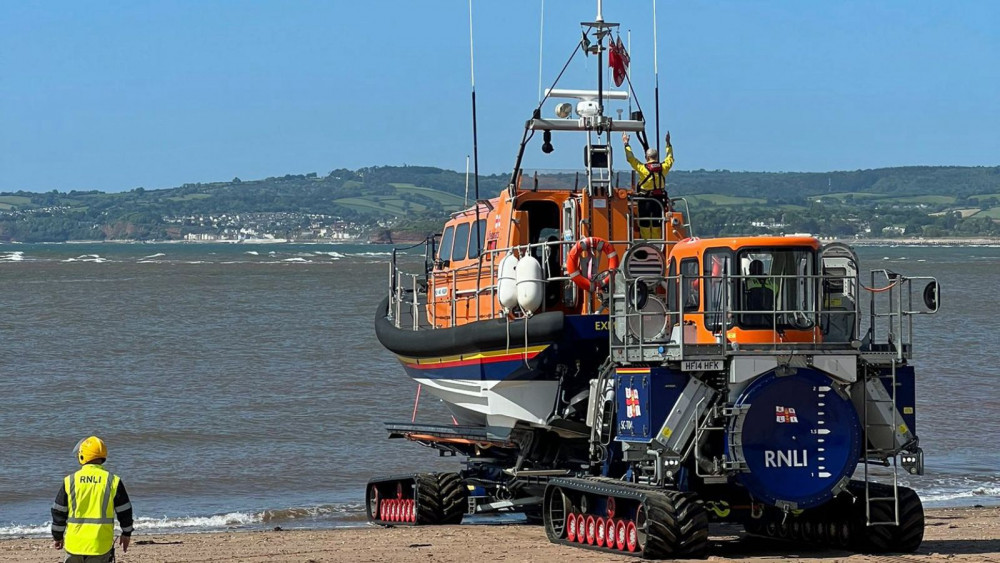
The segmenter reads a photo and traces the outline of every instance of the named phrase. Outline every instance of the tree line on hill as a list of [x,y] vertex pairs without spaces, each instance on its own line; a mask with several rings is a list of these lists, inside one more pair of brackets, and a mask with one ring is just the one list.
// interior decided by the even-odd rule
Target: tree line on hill
[[[196,230],[175,218],[248,213],[290,213],[375,225],[393,224],[393,230],[435,231],[443,218],[456,209],[424,194],[403,190],[399,184],[424,187],[464,197],[467,183],[464,173],[424,166],[376,166],[352,170],[338,168],[323,176],[313,173],[252,180],[187,184],[171,189],[147,190],[140,187],[127,192],[78,191],[37,193],[24,191],[0,193],[0,240],[32,242],[127,239],[176,239]],[[923,236],[1000,236],[1000,166],[996,167],[907,167],[821,173],[783,173],[675,170],[667,177],[672,195],[694,196],[712,194],[754,199],[728,204],[702,199],[691,210],[699,236],[751,233],[751,225],[824,235],[847,236],[857,234]],[[509,182],[507,173],[479,176],[480,195],[486,198],[499,193]],[[386,200],[399,202],[405,213],[387,211]]]

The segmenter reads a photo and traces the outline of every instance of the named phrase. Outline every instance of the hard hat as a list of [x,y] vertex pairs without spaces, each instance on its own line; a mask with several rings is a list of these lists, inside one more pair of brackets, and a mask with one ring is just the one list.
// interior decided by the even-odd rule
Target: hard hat
[[75,448],[78,458],[79,463],[82,465],[86,464],[96,459],[107,459],[107,448],[103,440],[96,436],[90,436],[80,441]]

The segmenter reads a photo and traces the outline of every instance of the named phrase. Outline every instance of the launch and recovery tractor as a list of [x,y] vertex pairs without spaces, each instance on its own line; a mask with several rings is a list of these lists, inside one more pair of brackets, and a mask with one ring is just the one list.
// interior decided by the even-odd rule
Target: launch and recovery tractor
[[[543,526],[550,541],[655,558],[704,556],[710,522],[739,523],[751,534],[871,552],[912,552],[922,543],[924,514],[916,492],[897,483],[898,472],[922,474],[924,457],[916,435],[915,373],[911,362],[915,318],[938,310],[939,286],[933,278],[907,276],[884,268],[863,272],[853,248],[804,235],[696,238],[686,200],[668,195],[662,171],[672,163],[672,147],[646,138],[646,120],[631,85],[611,90],[604,83],[604,59],[610,56],[615,81],[628,80],[617,24],[604,21],[599,1],[597,19],[582,23],[583,35],[565,68],[580,54],[597,60],[596,90],[549,88],[526,122],[510,182],[500,193],[453,214],[438,236],[426,240],[422,265],[410,254],[392,253],[388,294],[375,311],[376,334],[422,391],[441,399],[452,415],[446,424],[387,423],[389,437],[409,439],[465,461],[461,471],[378,476],[365,487],[369,520],[390,526],[459,523],[466,514],[520,512]],[[543,156],[554,152],[554,133],[583,140],[583,171],[526,170],[522,165],[527,145],[540,132]],[[624,134],[635,135],[637,154],[665,155],[644,165],[627,149],[633,169],[616,167],[614,146]]]

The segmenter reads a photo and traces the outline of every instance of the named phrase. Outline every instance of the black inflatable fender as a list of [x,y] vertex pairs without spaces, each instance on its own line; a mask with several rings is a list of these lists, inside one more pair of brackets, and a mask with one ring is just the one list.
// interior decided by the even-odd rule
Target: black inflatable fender
[[[429,329],[416,331],[397,328],[387,318],[389,299],[388,295],[380,302],[375,315],[375,329],[378,340],[386,348],[396,354],[409,357],[436,357],[478,352],[507,346],[508,338],[512,347],[556,342],[561,339],[565,330],[564,313],[560,311],[553,311],[536,314],[528,320],[520,319],[508,322],[504,319],[491,319],[473,322],[453,328]],[[528,333],[525,344],[525,325],[526,321]]]

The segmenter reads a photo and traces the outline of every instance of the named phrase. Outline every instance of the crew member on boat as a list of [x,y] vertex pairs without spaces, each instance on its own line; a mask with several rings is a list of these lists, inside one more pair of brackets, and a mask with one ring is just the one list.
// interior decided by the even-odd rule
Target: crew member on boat
[[630,137],[627,133],[623,133],[622,138],[624,144],[627,161],[637,173],[639,180],[636,187],[640,197],[649,198],[638,201],[638,216],[657,219],[639,219],[640,237],[644,239],[662,239],[662,212],[669,204],[665,180],[674,162],[674,158],[670,138],[670,132],[666,133],[666,155],[663,161],[659,161],[657,148],[649,147],[645,152],[646,162],[641,162],[635,157],[629,144]]

